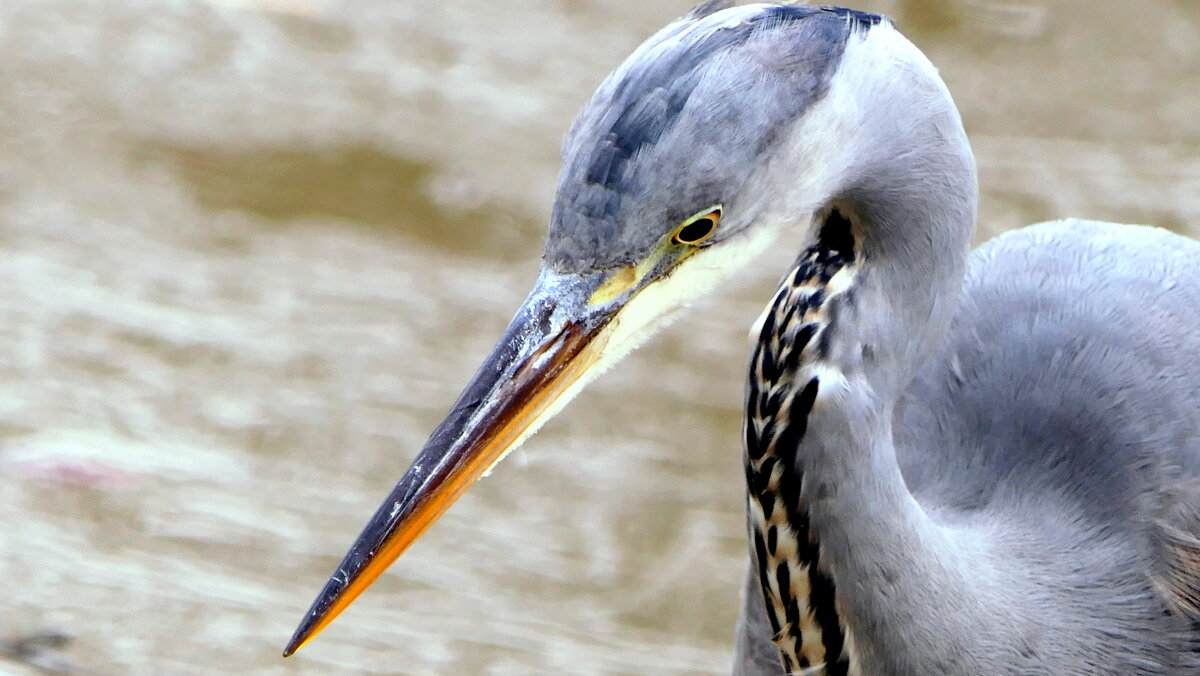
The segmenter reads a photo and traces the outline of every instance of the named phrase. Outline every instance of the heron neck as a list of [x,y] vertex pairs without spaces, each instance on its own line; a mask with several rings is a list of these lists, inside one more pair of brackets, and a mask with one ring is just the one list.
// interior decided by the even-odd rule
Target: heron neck
[[[870,674],[880,664],[908,665],[910,673],[934,673],[955,664],[954,673],[971,673],[951,638],[972,624],[971,609],[979,610],[973,577],[983,573],[970,548],[933,522],[908,490],[897,459],[892,427],[895,403],[919,370],[942,346],[960,295],[975,215],[976,189],[974,166],[960,125],[954,124],[944,136],[933,134],[909,154],[882,153],[871,169],[837,198],[849,216],[856,251],[845,281],[826,283],[821,342],[798,370],[799,385],[818,389],[792,466],[803,476],[800,504],[807,509],[813,539],[820,543],[821,558],[838,590],[838,603],[850,645],[859,646],[853,658]],[[923,654],[906,655],[914,631],[945,640],[923,644]],[[932,608],[957,609],[953,612],[931,612]]]
[[[929,636],[957,636],[972,605],[971,575],[977,563],[960,543],[931,520],[908,490],[897,461],[892,432],[894,404],[917,372],[941,347],[960,294],[977,202],[974,163],[956,112],[947,98],[947,108],[902,133],[873,135],[896,145],[876,144],[845,169],[846,180],[814,220],[810,242],[768,309],[751,368],[746,430],[751,529],[766,603],[785,663],[793,667],[824,660],[830,673],[873,673],[881,664],[909,664],[911,673],[929,673],[960,660],[950,639],[940,646],[923,643],[923,655],[905,655],[913,630]],[[794,550],[771,542],[771,530],[795,536]],[[789,588],[798,574],[808,580],[800,600]],[[930,613],[930,608],[962,608],[962,613]],[[771,503],[784,503],[787,514],[780,517]],[[872,659],[886,649],[889,660]]]
[[[891,427],[893,406],[874,397],[865,378],[829,376],[824,382],[828,399],[819,396],[808,419],[808,431],[797,455],[797,472],[803,477],[800,504],[806,509],[813,541],[820,544],[820,563],[836,587],[837,606],[847,639],[846,659],[862,665],[862,673],[877,673],[878,664],[909,665],[901,673],[935,673],[959,660],[953,638],[964,627],[976,624],[970,615],[979,597],[971,590],[986,575],[970,548],[933,522],[907,488],[897,462]],[[906,655],[914,632],[938,638],[924,644],[921,654]],[[969,669],[952,669],[943,673],[983,673]]]

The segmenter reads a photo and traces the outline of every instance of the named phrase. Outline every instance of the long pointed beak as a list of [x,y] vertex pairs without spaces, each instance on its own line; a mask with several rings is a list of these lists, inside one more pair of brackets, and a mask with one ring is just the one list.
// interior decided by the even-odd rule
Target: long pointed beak
[[572,276],[543,272],[534,291],[530,294],[499,341],[419,454],[365,527],[306,614],[283,653],[288,657],[323,630],[454,503],[471,485],[557,411],[588,380],[581,378],[599,362],[620,303],[604,302],[595,310],[591,302],[598,297],[608,298],[612,280],[605,281],[599,276]]

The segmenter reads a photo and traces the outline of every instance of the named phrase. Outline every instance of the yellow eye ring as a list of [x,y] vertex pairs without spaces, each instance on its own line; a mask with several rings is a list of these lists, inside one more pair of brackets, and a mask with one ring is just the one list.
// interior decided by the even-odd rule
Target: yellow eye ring
[[714,233],[722,215],[722,207],[718,205],[702,211],[686,220],[675,232],[671,240],[678,244],[689,245],[697,245],[705,241]]

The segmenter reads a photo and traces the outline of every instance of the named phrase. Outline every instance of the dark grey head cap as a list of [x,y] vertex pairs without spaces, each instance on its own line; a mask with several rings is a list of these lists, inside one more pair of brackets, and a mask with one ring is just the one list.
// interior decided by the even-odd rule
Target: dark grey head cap
[[825,92],[851,33],[879,23],[881,17],[845,10],[786,5],[768,5],[695,12],[654,35],[608,77],[578,115],[564,143],[562,168],[545,251],[545,262],[559,272],[575,272],[628,265],[642,259],[679,221],[718,202],[732,213],[744,183],[765,158],[777,137]]

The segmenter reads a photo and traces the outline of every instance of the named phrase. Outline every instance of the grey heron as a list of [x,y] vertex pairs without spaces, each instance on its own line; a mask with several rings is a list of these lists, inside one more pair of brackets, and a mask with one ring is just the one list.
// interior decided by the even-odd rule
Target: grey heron
[[290,655],[334,619],[477,479],[563,407],[583,386],[786,232],[803,238],[800,253],[758,322],[745,402],[744,448],[750,564],[734,664],[739,674],[1200,674],[1200,264],[1200,244],[1159,229],[1074,220],[1043,224],[1002,235],[970,253],[978,199],[974,160],[957,109],[931,62],[883,17],[837,8],[708,2],[652,36],[606,79],[581,111],[564,141],[562,166],[539,278],[503,336],[334,572],[285,649]]

